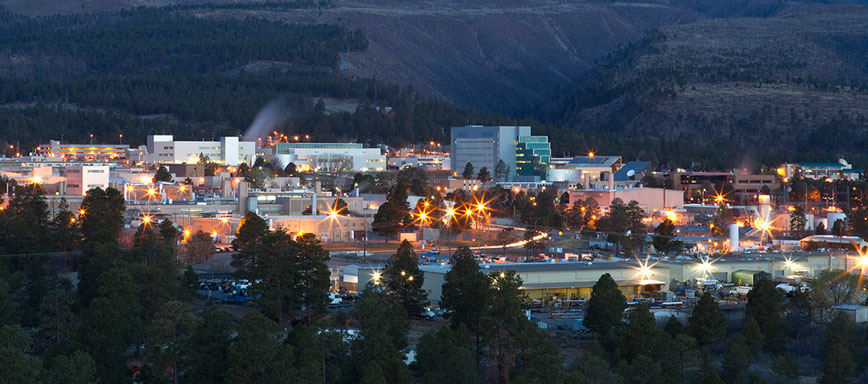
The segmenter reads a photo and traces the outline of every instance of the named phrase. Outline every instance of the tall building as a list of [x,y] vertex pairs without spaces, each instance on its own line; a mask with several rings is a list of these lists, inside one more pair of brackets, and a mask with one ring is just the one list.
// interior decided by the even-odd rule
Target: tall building
[[547,177],[548,166],[551,158],[551,147],[549,142],[547,136],[520,136],[515,145],[516,166],[515,171],[516,178],[520,180],[527,179],[527,181],[545,181]]
[[516,144],[521,136],[531,136],[531,126],[495,126],[467,125],[467,126],[451,128],[452,166],[453,170],[460,173],[465,167],[468,162],[472,164],[475,172],[485,166],[493,174],[499,160],[503,160],[509,168],[509,174],[514,176],[516,168]]
[[242,163],[252,165],[255,159],[255,142],[240,141],[238,137],[223,137],[218,141],[174,141],[173,135],[150,135],[147,139],[147,153],[144,160],[149,163],[181,164],[186,163],[198,163],[201,157],[206,157],[209,161],[225,165],[236,166]]

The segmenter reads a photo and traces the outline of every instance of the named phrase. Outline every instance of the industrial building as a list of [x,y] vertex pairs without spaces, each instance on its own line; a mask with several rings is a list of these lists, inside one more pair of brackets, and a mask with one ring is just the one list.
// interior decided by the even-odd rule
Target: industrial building
[[594,199],[600,207],[602,213],[607,212],[609,206],[616,198],[620,199],[626,204],[632,201],[637,201],[642,209],[649,214],[661,213],[667,210],[677,210],[683,208],[684,192],[675,190],[669,190],[661,188],[648,188],[644,187],[632,188],[625,188],[615,189],[612,182],[610,188],[602,189],[582,189],[569,191],[571,205],[580,200]]
[[297,142],[293,143],[277,143],[271,148],[260,148],[256,151],[274,164],[285,167],[290,163],[295,164],[298,169],[332,173],[349,172],[360,172],[383,171],[387,166],[387,159],[380,148],[367,148],[358,143],[321,143]]
[[121,144],[67,144],[56,140],[52,140],[47,144],[43,144],[37,147],[37,155],[49,158],[60,158],[66,161],[128,161],[131,149],[129,145]]
[[66,168],[67,184],[66,194],[84,195],[90,189],[98,188],[105,189],[109,187],[110,175],[110,166],[75,166]]
[[810,162],[788,163],[784,164],[778,169],[778,173],[782,176],[790,179],[796,177],[818,180],[828,179],[831,180],[858,180],[860,176],[865,171],[862,169],[855,169],[845,159],[841,158],[836,162]]
[[147,150],[144,161],[150,164],[187,164],[198,163],[205,160],[225,165],[237,166],[243,163],[250,165],[255,161],[255,142],[249,141],[240,141],[238,137],[223,137],[218,141],[175,141],[172,135],[149,135],[147,139]]

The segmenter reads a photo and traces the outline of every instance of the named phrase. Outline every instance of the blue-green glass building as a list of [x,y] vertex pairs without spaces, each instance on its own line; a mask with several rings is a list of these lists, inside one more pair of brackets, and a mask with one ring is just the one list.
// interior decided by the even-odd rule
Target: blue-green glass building
[[551,154],[551,147],[547,136],[520,136],[515,143],[516,149],[516,175],[520,180],[523,179],[530,181],[545,181],[547,176],[547,170],[550,162]]

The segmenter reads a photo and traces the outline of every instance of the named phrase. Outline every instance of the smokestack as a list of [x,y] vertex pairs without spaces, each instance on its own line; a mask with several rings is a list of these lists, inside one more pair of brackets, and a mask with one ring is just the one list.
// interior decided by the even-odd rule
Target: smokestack
[[583,189],[590,189],[590,176],[592,176],[588,173],[586,173],[582,176],[584,176],[583,181]]
[[317,192],[318,188],[315,188],[311,198],[311,205],[312,215],[314,216],[318,215],[317,202]]
[[737,252],[739,249],[739,229],[738,224],[730,224],[729,227],[730,248],[730,252]]
[[762,221],[769,222],[771,218],[771,214],[770,195],[759,195],[758,199],[760,207],[760,214]]
[[614,186],[614,177],[613,173],[609,172],[608,174],[607,172],[608,182],[608,190],[611,191],[615,189]]

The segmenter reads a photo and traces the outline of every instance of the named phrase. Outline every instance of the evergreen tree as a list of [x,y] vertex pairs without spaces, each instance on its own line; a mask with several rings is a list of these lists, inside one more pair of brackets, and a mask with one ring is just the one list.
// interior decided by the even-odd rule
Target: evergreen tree
[[264,238],[269,232],[268,224],[260,217],[252,211],[245,214],[240,223],[236,237],[232,242],[232,247],[240,251],[233,255],[232,266],[238,269],[242,275],[250,275],[253,271],[257,263],[257,255],[260,246]]
[[97,377],[103,382],[121,382],[130,377],[130,372],[126,365],[125,352],[133,340],[131,336],[135,334],[136,324],[131,322],[131,317],[124,314],[124,309],[120,309],[113,301],[106,298],[99,298],[92,301],[83,318],[83,322],[77,329],[74,337],[76,346],[92,357],[96,364]]
[[649,355],[651,351],[652,341],[657,334],[656,321],[653,314],[650,313],[648,305],[644,303],[640,303],[630,309],[627,315],[627,322],[622,337],[622,356],[629,362],[641,355]]
[[748,302],[746,306],[746,315],[750,318],[755,319],[764,337],[764,344],[766,348],[772,351],[777,351],[784,347],[785,341],[785,324],[782,318],[783,305],[785,300],[784,295],[781,291],[775,288],[775,283],[768,279],[761,279],[754,286],[748,294]]
[[497,181],[507,181],[508,175],[508,167],[506,163],[501,159],[500,159],[496,165],[495,170],[495,177]]
[[440,304],[442,308],[450,310],[446,315],[454,329],[458,329],[463,324],[469,331],[475,339],[474,351],[478,363],[481,353],[482,321],[486,314],[490,299],[490,278],[480,270],[479,266],[469,248],[462,246],[451,258],[450,263],[452,267],[445,275]]
[[288,176],[292,177],[296,176],[297,170],[297,165],[292,162],[290,162],[284,169],[284,173]]
[[487,351],[486,358],[487,370],[485,374],[487,382],[505,383],[509,382],[514,368],[519,361],[523,338],[532,330],[528,329],[533,326],[523,315],[523,311],[521,307],[524,297],[519,288],[522,284],[521,279],[512,270],[492,276],[491,306],[490,313],[485,322]]
[[786,380],[778,382],[798,382],[800,374],[795,360],[790,352],[785,353],[776,356],[773,362],[772,367],[773,372],[780,378]]
[[761,330],[758,324],[754,318],[750,318],[747,322],[742,334],[743,335],[752,355],[762,352],[764,344],[764,338]]
[[392,187],[387,195],[386,201],[380,206],[371,225],[374,232],[384,236],[388,240],[389,237],[397,235],[400,230],[402,225],[407,221],[410,213],[410,209],[408,201],[407,187],[402,182],[398,181]]
[[77,350],[67,356],[61,355],[53,357],[43,372],[41,380],[42,384],[91,384],[97,382],[95,361],[89,355],[79,350]]
[[111,187],[104,190],[97,188],[88,191],[81,204],[79,219],[82,234],[87,242],[97,241],[101,242],[114,241],[118,236],[123,226],[124,222],[123,214],[125,210],[123,195],[117,190]]
[[160,166],[157,170],[153,179],[153,183],[164,182],[169,183],[173,182],[173,178],[171,174],[168,169],[164,166]]
[[750,365],[751,355],[750,349],[746,342],[744,336],[740,334],[735,334],[730,340],[728,344],[723,358],[721,379],[728,384],[748,384],[749,382],[747,371]]
[[826,235],[827,233],[826,226],[821,222],[820,224],[819,222],[815,228],[815,234],[818,235]]
[[216,252],[213,239],[209,234],[202,231],[203,230],[199,230],[187,239],[185,246],[187,261],[195,263],[208,261]]
[[821,384],[842,384],[853,383],[853,379],[857,368],[854,357],[849,349],[845,340],[836,338],[828,347],[822,357],[823,358],[821,366],[822,375],[818,381]]
[[412,374],[403,360],[402,350],[407,346],[407,333],[409,329],[406,312],[400,305],[390,304],[381,293],[368,289],[362,295],[362,299],[357,302],[353,310],[353,314],[359,330],[360,337],[354,339],[351,346],[352,366],[353,373],[349,377],[362,377],[362,382],[403,383],[409,383],[413,381]]
[[473,341],[462,325],[454,332],[451,327],[443,327],[438,330],[427,331],[422,337],[417,348],[416,361],[413,366],[416,376],[422,384],[457,383],[482,383],[474,362],[474,354],[472,350]]
[[246,314],[239,323],[237,339],[233,345],[229,348],[227,361],[228,371],[227,382],[240,383],[263,383],[274,384],[292,382],[295,373],[293,368],[294,362],[291,348],[284,345],[282,341],[283,337],[277,324],[257,312],[253,311]]
[[622,324],[622,318],[624,310],[627,307],[626,300],[611,275],[607,273],[600,277],[593,287],[587,310],[586,315],[583,321],[584,326],[593,332],[604,334],[610,330],[620,328]]
[[834,223],[831,231],[832,235],[838,237],[842,237],[846,235],[847,227],[846,229],[846,224],[843,220],[838,219]]
[[800,239],[806,234],[807,220],[804,207],[797,205],[794,209],[790,214],[789,229],[793,237]]
[[20,327],[16,326],[7,325],[0,327],[0,368],[0,382],[7,383],[11,383],[36,384],[41,368],[40,361],[26,353],[30,348],[32,341],[24,332]]
[[689,335],[695,339],[699,345],[705,345],[722,340],[725,334],[726,319],[719,310],[716,302],[711,294],[707,292],[700,298],[689,319],[688,330]]
[[299,247],[286,232],[281,231],[267,232],[260,242],[257,253],[257,261],[250,276],[255,282],[252,287],[252,295],[264,314],[282,325],[290,312],[300,301],[300,293],[297,289],[300,283],[294,259],[298,256]]
[[[298,250],[295,256],[294,270],[297,275],[297,287],[300,300],[306,309],[308,326],[312,325],[312,313],[324,311],[328,297],[327,292],[330,285],[330,271],[327,264],[329,257],[329,252],[323,249],[321,243],[314,234],[306,234],[297,238]],[[420,291],[422,278],[420,277]]]
[[188,305],[178,301],[171,301],[164,304],[156,314],[148,329],[145,356],[145,362],[149,375],[161,380],[167,380],[177,383],[182,372],[186,370],[184,358],[187,354],[188,340],[195,326],[195,320],[188,312]]
[[674,240],[675,232],[675,224],[670,219],[666,218],[661,224],[654,228],[653,244],[655,249],[657,252],[664,253],[679,251],[682,246],[681,241]]
[[490,173],[487,167],[482,167],[479,171],[477,178],[480,182],[485,183],[489,181],[490,181],[491,177]]
[[687,330],[680,320],[673,315],[672,314],[664,327],[664,331],[673,337],[682,334],[686,334]]
[[473,166],[470,162],[466,163],[466,164],[462,173],[462,177],[466,180],[469,180],[473,178],[474,170]]
[[383,275],[385,281],[385,285],[390,293],[395,299],[405,310],[408,314],[420,314],[424,306],[428,303],[427,294],[422,288],[424,278],[424,274],[419,270],[418,263],[418,258],[409,242],[405,240],[402,242],[397,251],[387,262]]
[[224,383],[228,374],[228,368],[226,364],[228,360],[228,352],[232,344],[232,339],[235,328],[231,315],[215,306],[211,306],[202,316],[202,321],[198,322],[193,330],[187,343],[185,359],[188,365],[188,369],[184,374],[185,380],[194,383]]

